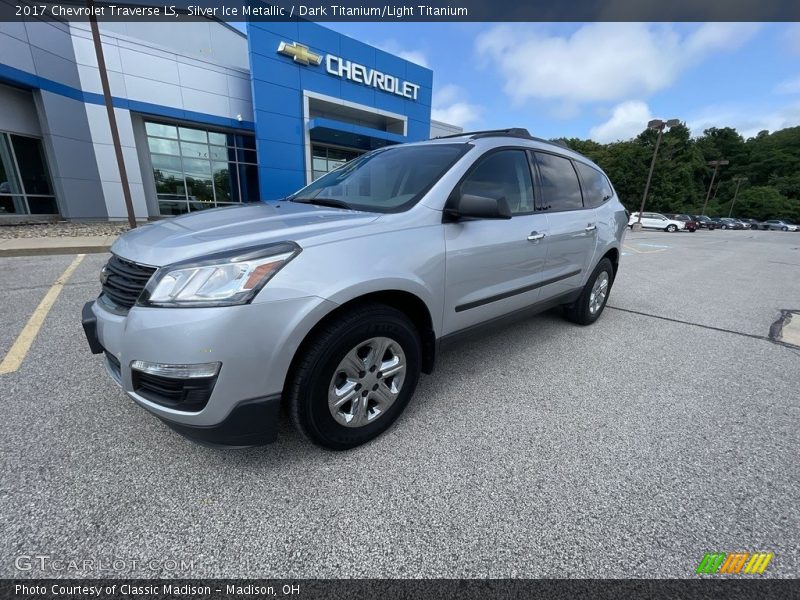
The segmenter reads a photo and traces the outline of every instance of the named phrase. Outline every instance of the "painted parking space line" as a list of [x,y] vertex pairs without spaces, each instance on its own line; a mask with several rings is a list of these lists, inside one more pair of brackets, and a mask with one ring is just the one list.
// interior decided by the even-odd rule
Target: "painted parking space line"
[[623,249],[637,254],[646,254],[651,253],[662,252],[670,248],[670,246],[666,246],[636,242],[640,246],[644,246],[653,249],[643,249],[637,248],[630,244],[623,245]]
[[0,364],[0,375],[12,373],[18,370],[24,360],[44,321],[59,295],[64,285],[77,268],[86,254],[78,254],[66,269],[55,281],[34,311],[12,346]]

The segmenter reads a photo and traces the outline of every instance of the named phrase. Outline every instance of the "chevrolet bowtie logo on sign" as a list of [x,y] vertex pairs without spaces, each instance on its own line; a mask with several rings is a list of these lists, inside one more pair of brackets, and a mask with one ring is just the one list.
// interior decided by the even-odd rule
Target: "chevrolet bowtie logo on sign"
[[277,52],[290,57],[297,63],[305,65],[320,65],[322,61],[322,56],[311,51],[307,46],[294,42],[288,44],[285,42],[280,42]]
[[[397,77],[333,55],[329,54],[324,57],[326,70],[328,74],[371,87],[412,100],[418,100],[420,85],[404,81]],[[295,42],[280,42],[277,51],[281,54],[290,57],[298,64],[320,66],[323,61],[323,56],[310,50],[308,46]]]
[[744,552],[742,553],[706,553],[696,570],[696,574],[762,574],[765,570],[775,554],[771,553],[752,553]]

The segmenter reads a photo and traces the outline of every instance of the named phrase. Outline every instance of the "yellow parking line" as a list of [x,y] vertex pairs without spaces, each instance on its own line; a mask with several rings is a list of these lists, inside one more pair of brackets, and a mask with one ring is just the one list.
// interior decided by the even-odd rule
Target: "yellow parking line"
[[0,364],[0,375],[14,372],[18,370],[25,358],[45,319],[60,293],[65,283],[73,273],[86,255],[78,254],[72,262],[50,288],[33,313],[10,349]]
[[626,244],[622,246],[624,249],[629,250],[635,253],[643,253],[643,252],[629,245]]

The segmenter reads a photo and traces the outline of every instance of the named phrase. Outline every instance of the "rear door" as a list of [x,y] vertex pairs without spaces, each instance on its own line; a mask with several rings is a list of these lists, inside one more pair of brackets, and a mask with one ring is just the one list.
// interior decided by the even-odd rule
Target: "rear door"
[[522,149],[506,148],[488,152],[477,161],[454,191],[493,197],[505,197],[513,214],[512,219],[466,219],[445,223],[446,263],[445,310],[443,328],[443,334],[452,333],[528,306],[537,301],[546,255],[546,239],[548,215],[535,212],[533,185],[530,165],[526,151]]
[[572,160],[557,154],[538,150],[532,153],[536,167],[538,196],[541,202],[540,208],[547,216],[549,228],[547,235],[547,256],[543,281],[541,300],[547,300],[563,295],[580,287],[592,263],[597,243],[597,227],[594,209],[584,204],[579,178]]

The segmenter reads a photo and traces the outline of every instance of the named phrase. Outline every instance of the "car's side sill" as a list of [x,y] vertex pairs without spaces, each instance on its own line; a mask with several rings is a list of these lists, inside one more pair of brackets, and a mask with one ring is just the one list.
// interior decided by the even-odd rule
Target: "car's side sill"
[[491,296],[478,300],[460,305],[455,307],[455,312],[460,312],[481,306],[540,288],[577,275],[581,273],[580,269],[533,284]]
[[582,292],[582,287],[570,292],[534,304],[529,306],[469,327],[453,332],[442,337],[437,340],[437,350],[441,350],[460,340],[484,333],[489,329],[502,326],[545,311],[551,308],[576,301]]

